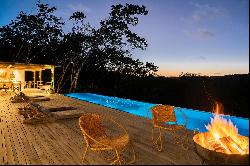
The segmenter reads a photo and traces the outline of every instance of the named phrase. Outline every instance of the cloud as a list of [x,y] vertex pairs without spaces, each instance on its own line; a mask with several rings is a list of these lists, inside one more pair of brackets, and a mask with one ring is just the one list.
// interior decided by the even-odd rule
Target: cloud
[[88,7],[82,4],[68,4],[67,6],[70,10],[74,12],[77,11],[81,11],[89,13],[92,11],[91,8]]
[[191,3],[195,8],[192,14],[192,21],[197,22],[203,21],[206,20],[211,20],[219,18],[225,16],[227,13],[228,12],[224,9],[212,6],[208,4]]
[[192,15],[192,20],[196,22],[197,22],[201,20],[201,16],[197,14],[193,14],[195,15]]
[[222,73],[218,72],[214,73],[212,74],[214,75],[224,75]]
[[70,16],[75,12],[77,11],[81,11],[88,16],[88,13],[92,12],[92,9],[81,3],[75,4],[70,3],[68,4],[65,3],[63,6],[65,7],[58,8],[57,12],[56,10],[56,15],[60,17],[62,17],[65,22],[65,26],[63,28],[65,32],[71,31],[72,26],[73,26],[72,22],[69,21]]
[[85,13],[85,14],[88,13],[92,12],[92,9],[81,3],[77,3],[79,4],[65,4],[64,8],[59,8],[57,11],[57,13],[58,15],[63,17],[64,18],[68,19],[73,13],[77,11],[81,11]]
[[228,11],[223,8],[213,6],[209,4],[205,4],[197,3],[190,2],[190,5],[193,6],[193,10],[191,11],[191,15],[188,16],[190,17],[181,17],[181,19],[180,20],[185,22],[188,26],[190,28],[183,30],[184,34],[188,36],[195,37],[210,38],[216,36],[216,34],[212,31],[211,30],[211,23],[222,18],[228,14],[227,12]]
[[206,60],[206,57],[202,56],[201,56],[196,57],[200,60]]
[[205,38],[214,37],[215,35],[215,33],[205,28],[196,28],[196,26],[193,30],[189,29],[184,29],[183,32],[184,34],[190,37],[200,37]]
[[199,34],[203,37],[212,37],[216,35],[212,32],[206,29],[198,29]]
[[191,61],[196,61],[194,62],[200,61],[198,62],[205,61],[208,59],[204,56],[200,55],[201,56],[190,56],[189,59]]

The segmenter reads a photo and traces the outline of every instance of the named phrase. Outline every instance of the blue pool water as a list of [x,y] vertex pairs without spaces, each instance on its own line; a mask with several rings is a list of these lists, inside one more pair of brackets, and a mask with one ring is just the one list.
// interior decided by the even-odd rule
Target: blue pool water
[[[64,95],[70,97],[75,98],[93,103],[123,111],[136,115],[146,117],[152,118],[152,116],[149,109],[157,104],[135,101],[133,100],[107,96],[100,95],[89,93],[70,93]],[[193,130],[198,127],[200,131],[203,132],[207,131],[205,127],[205,125],[209,124],[213,115],[212,113],[208,112],[201,111],[183,108],[177,107],[175,107],[175,112],[178,124],[182,124],[186,122],[180,110],[182,110],[186,115],[188,119],[188,121],[187,128]],[[221,115],[226,119],[230,119],[236,127],[237,127],[240,134],[245,136],[249,136],[249,119],[245,118],[237,117],[233,116]]]

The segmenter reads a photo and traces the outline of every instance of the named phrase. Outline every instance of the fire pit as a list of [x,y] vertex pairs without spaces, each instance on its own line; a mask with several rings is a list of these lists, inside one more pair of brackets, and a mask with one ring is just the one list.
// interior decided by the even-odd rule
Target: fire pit
[[[195,147],[198,154],[203,160],[203,164],[205,161],[205,163],[213,165],[215,164],[222,165],[234,165],[232,164],[248,165],[249,163],[249,153],[247,154],[229,154],[221,152],[219,151],[224,151],[222,147],[221,150],[219,145],[213,148],[217,150],[208,149],[207,147],[202,146],[202,141],[204,141],[203,138],[208,137],[209,137],[209,132],[202,132],[204,133],[199,133],[194,136],[193,139],[195,143]],[[244,142],[248,142],[248,137],[243,136],[239,136],[242,141]],[[224,140],[225,142],[229,141],[225,138],[221,140]],[[215,143],[214,146],[216,146]]]
[[229,165],[236,164],[249,164],[249,138],[238,134],[238,129],[233,124],[230,120],[228,121],[218,114],[218,110],[219,106],[216,104],[216,112],[211,120],[211,124],[205,126],[209,132],[205,132],[199,133],[194,135],[193,140],[194,141],[197,154],[203,159],[203,163],[205,162],[208,164],[217,164],[222,165],[227,164],[225,165],[231,164]]

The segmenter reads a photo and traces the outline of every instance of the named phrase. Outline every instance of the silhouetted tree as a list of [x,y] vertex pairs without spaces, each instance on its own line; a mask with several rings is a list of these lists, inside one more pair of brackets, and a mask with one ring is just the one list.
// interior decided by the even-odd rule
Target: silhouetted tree
[[57,49],[60,45],[61,40],[63,36],[62,27],[64,23],[61,18],[55,17],[54,13],[56,9],[55,7],[51,7],[47,4],[38,3],[36,4],[38,8],[35,14],[28,14],[21,11],[18,15],[15,20],[12,20],[10,24],[0,28],[0,36],[1,54],[5,56],[3,60],[9,61],[31,63],[47,63],[51,64],[57,61]]
[[197,73],[193,73],[185,72],[187,73],[181,72],[182,73],[178,76],[181,77],[199,77],[202,75],[200,73],[196,74]]
[[135,26],[138,22],[138,18],[133,15],[146,15],[147,12],[144,6],[126,4],[125,6],[119,5],[112,6],[110,16],[106,19],[101,21],[100,28],[96,29],[92,28],[89,24],[84,22],[86,16],[81,12],[76,12],[69,18],[75,21],[71,32],[65,35],[64,44],[66,49],[63,54],[68,55],[62,59],[70,60],[69,61],[64,68],[66,74],[67,69],[71,69],[72,75],[67,78],[63,77],[60,77],[58,85],[58,92],[62,87],[62,85],[66,83],[66,81],[70,80],[70,91],[72,91],[76,88],[80,73],[84,67],[90,73],[108,71],[118,71],[124,74],[129,74],[139,76],[145,76],[149,74],[153,74],[158,68],[152,63],[143,63],[138,60],[132,60],[130,51],[137,48],[144,49],[147,47],[147,43],[145,39],[140,37],[129,29],[129,25]]
[[61,27],[64,23],[61,18],[56,17],[54,14],[56,7],[49,7],[49,5],[37,2],[38,11],[34,14],[28,14],[20,12],[16,19],[9,24],[0,28],[0,50],[1,60],[8,61],[31,63],[47,63],[61,66],[61,73],[57,79],[56,90],[58,93],[68,82],[70,85],[70,91],[75,91],[79,77],[83,67],[90,72],[109,71],[117,71],[124,74],[136,75],[141,77],[154,74],[157,70],[157,66],[152,63],[145,64],[138,59],[134,60],[131,55],[131,50],[136,49],[144,49],[148,46],[146,40],[130,30],[130,26],[136,26],[138,23],[138,15],[147,15],[148,12],[145,6],[134,5],[130,4],[122,5],[113,5],[108,18],[100,21],[100,28],[96,29],[92,28],[89,23],[83,21],[86,17],[84,13],[80,11],[74,12],[70,18],[73,23],[73,27],[71,32],[64,34]]
[[144,64],[138,59],[134,60],[131,56],[131,50],[136,49],[140,49],[144,50],[148,46],[147,42],[144,38],[139,36],[135,33],[131,31],[131,26],[136,26],[139,20],[137,16],[140,15],[147,15],[148,13],[145,6],[141,6],[129,4],[124,5],[118,4],[120,5],[113,5],[110,13],[108,18],[100,22],[101,27],[95,31],[95,40],[98,45],[98,49],[101,54],[97,54],[97,56],[101,56],[105,58],[99,58],[104,61],[99,61],[98,65],[100,69],[104,69],[110,71],[117,71],[124,74],[128,74],[140,76],[145,76],[152,73],[157,71],[157,67],[152,63],[148,63]]

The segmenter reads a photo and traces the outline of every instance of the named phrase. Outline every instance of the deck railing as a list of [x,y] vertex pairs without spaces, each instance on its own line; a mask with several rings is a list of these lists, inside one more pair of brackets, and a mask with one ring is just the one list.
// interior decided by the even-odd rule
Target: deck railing
[[36,81],[24,81],[26,82],[20,81],[14,81],[0,80],[0,90],[6,90],[4,91],[10,90],[14,91],[18,90],[16,91],[21,91],[23,87],[24,89],[27,88],[34,88],[47,90],[50,89],[51,83],[52,82]]

